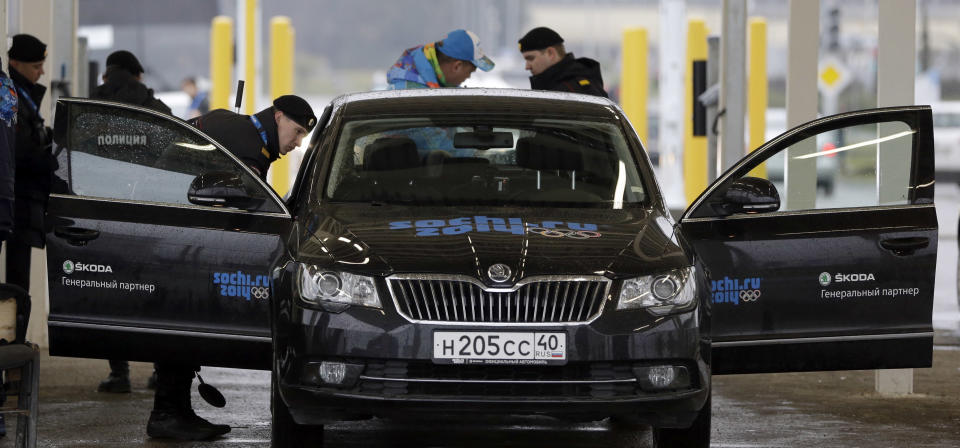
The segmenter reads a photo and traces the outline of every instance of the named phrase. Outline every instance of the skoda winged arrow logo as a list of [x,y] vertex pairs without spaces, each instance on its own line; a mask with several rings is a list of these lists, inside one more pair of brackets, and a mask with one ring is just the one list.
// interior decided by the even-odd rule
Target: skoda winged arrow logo
[[72,261],[68,260],[63,263],[62,267],[65,274],[72,274],[74,270],[74,264]]
[[830,274],[826,272],[822,272],[819,276],[819,282],[823,287],[828,286],[831,282],[831,276]]
[[507,281],[511,275],[511,270],[507,265],[500,263],[492,265],[488,268],[488,277],[493,281],[499,283]]

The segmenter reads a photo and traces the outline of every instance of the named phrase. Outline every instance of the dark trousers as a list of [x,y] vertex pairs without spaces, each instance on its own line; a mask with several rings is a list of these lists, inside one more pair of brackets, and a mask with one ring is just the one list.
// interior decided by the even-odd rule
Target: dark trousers
[[30,245],[21,241],[18,238],[12,237],[3,243],[7,245],[6,262],[6,282],[17,285],[29,292],[30,280],[31,255],[32,249]]
[[157,375],[157,385],[154,402],[154,411],[168,412],[182,414],[189,414],[192,410],[191,397],[190,393],[193,379],[196,371],[199,370],[199,366],[186,364],[170,363],[155,363]]

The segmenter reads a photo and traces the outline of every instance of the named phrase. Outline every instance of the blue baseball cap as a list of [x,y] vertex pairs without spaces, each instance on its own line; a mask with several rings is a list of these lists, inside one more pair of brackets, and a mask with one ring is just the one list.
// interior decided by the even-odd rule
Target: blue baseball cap
[[479,45],[480,41],[479,37],[474,33],[467,30],[459,29],[450,32],[441,42],[437,47],[440,52],[452,58],[465,61],[469,61],[482,71],[489,71],[493,69],[495,65],[492,60],[487,57]]

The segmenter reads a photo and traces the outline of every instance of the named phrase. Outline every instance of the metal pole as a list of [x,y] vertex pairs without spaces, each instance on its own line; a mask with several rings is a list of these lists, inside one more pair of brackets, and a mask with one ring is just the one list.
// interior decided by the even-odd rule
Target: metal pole
[[257,40],[256,25],[257,0],[244,0],[244,34],[244,63],[245,85],[248,86],[247,91],[245,95],[246,99],[244,110],[246,114],[251,115],[255,113],[256,109],[256,44]]
[[720,109],[725,111],[722,119],[720,155],[724,171],[730,168],[742,158],[745,150],[744,138],[746,103],[745,93],[746,89],[746,0],[723,0],[723,23],[721,49],[721,80]]
[[686,206],[684,194],[683,171],[681,162],[683,155],[683,78],[685,71],[685,60],[683,56],[686,48],[686,5],[684,0],[661,0],[659,7],[660,22],[659,27],[659,56],[660,62],[659,77],[659,136],[658,149],[660,153],[661,183],[669,207],[683,210]]
[[[914,104],[916,46],[916,0],[878,0],[879,30],[877,82],[877,107]],[[879,144],[877,150],[877,194],[879,205],[907,203],[907,194],[909,190],[912,153],[912,139],[899,139]],[[913,370],[909,369],[875,370],[875,388],[878,393],[888,395],[913,394]],[[878,127],[878,136],[885,136],[903,130],[903,125],[896,123],[881,123]]]
[[707,157],[706,138],[702,136],[694,136],[693,127],[693,103],[695,99],[693,95],[693,61],[703,61],[707,59],[707,30],[705,21],[700,19],[693,19],[688,22],[686,62],[685,69],[684,119],[683,123],[684,133],[684,162],[685,198],[687,204],[691,204],[707,186]]
[[[271,98],[293,93],[294,51],[294,32],[289,17],[278,16],[271,19],[271,61],[270,68],[271,90]],[[277,192],[281,196],[285,195],[290,187],[290,157],[279,159],[272,164],[269,172],[271,185]]]
[[[715,102],[707,106],[706,114],[707,124],[707,178],[708,182],[714,181],[720,171],[720,162],[718,158],[718,135],[714,130],[713,124],[715,123],[718,112],[718,102]],[[720,63],[720,37],[716,36],[712,36],[708,38],[707,76],[707,85],[712,87],[719,83]]]
[[647,110],[648,92],[648,42],[646,29],[641,28],[634,28],[623,31],[621,90],[620,102],[623,109],[644,145],[648,145],[648,114]]
[[211,77],[210,109],[230,109],[229,99],[232,87],[231,82],[231,74],[233,63],[233,22],[231,18],[224,16],[217,16],[212,20],[211,36],[210,79]]
[[[767,50],[766,35],[766,20],[761,18],[752,18],[749,24],[749,46],[750,54],[749,65],[748,88],[749,141],[748,150],[754,151],[766,141],[766,124],[765,115],[768,99],[768,88],[766,54]],[[766,178],[766,164],[762,164],[751,172],[752,176]]]
[[[790,0],[790,7],[788,30],[788,69],[786,89],[787,129],[791,128],[817,117],[818,93],[817,81],[819,34],[809,30],[819,30],[819,0]],[[793,160],[798,156],[816,152],[816,141],[806,140],[790,147],[785,158],[785,186],[787,193],[784,210],[815,209],[816,189],[816,158]]]

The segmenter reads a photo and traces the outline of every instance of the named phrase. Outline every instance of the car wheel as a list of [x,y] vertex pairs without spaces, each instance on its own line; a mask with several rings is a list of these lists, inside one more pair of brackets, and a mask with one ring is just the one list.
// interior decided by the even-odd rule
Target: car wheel
[[324,442],[323,437],[324,429],[322,425],[300,425],[295,422],[279,393],[277,376],[275,371],[272,375],[271,401],[272,419],[271,447],[291,448],[322,447]]
[[709,448],[710,444],[710,431],[712,411],[711,398],[708,398],[703,407],[690,427],[685,429],[667,428],[655,428],[653,432],[654,440],[654,446],[658,448]]

